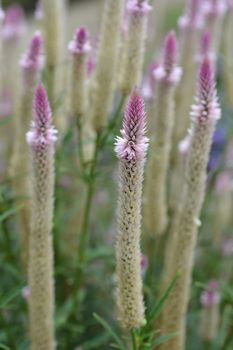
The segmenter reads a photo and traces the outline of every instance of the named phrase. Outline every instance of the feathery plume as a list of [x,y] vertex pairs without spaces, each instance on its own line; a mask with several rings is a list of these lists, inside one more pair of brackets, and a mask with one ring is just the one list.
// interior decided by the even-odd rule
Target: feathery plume
[[201,303],[203,307],[201,318],[201,324],[200,331],[202,339],[206,342],[210,342],[214,340],[218,334],[219,326],[219,311],[220,313],[219,306],[220,300],[219,283],[215,280],[209,281],[209,283],[205,291],[201,295]]
[[93,123],[94,130],[98,130],[106,126],[108,114],[110,112],[112,104],[117,75],[117,60],[120,41],[121,27],[121,23],[123,11],[123,0],[106,0],[105,3],[102,25],[100,33],[100,40],[97,61],[92,83],[91,88],[91,104],[90,117]]
[[206,181],[206,172],[211,144],[216,123],[220,117],[220,109],[217,100],[215,84],[213,63],[206,57],[202,62],[200,67],[198,81],[198,87],[196,103],[192,108],[191,117],[192,126],[191,131],[191,140],[189,148],[189,152],[186,164],[185,178],[186,180],[183,185],[183,192],[179,200],[180,206],[171,229],[171,235],[168,242],[165,260],[165,268],[164,272],[165,280],[164,287],[167,288],[167,286],[177,272],[178,274],[178,279],[163,309],[162,314],[161,329],[164,334],[171,332],[178,332],[179,334],[160,347],[163,350],[183,350],[185,347],[185,319],[189,298],[189,294],[195,247],[197,238],[197,229],[200,224],[199,217],[204,197]]
[[144,102],[138,91],[135,89],[130,96],[128,104],[126,108],[121,135],[123,136],[117,138],[115,150],[120,163],[120,176],[118,212],[118,233],[116,247],[117,270],[118,298],[119,318],[123,327],[129,330],[140,327],[144,321],[144,307],[142,291],[141,260],[140,244],[141,222],[141,204],[143,173],[145,160],[148,144],[148,140],[145,135],[145,117]]
[[127,0],[128,24],[128,29],[125,35],[125,41],[122,49],[123,55],[122,59],[122,63],[120,71],[120,88],[123,94],[128,95],[135,85],[140,85],[141,81],[144,57],[145,45],[147,30],[148,14],[152,7],[148,4],[148,0]]
[[163,53],[163,59],[162,64],[155,69],[153,73],[156,84],[156,94],[151,108],[153,117],[150,127],[151,132],[150,137],[151,141],[147,173],[145,194],[146,198],[145,215],[145,222],[147,230],[151,235],[164,233],[167,223],[167,175],[169,163],[172,138],[172,134],[174,119],[174,100],[175,88],[180,79],[182,73],[181,68],[177,66],[178,52],[176,36],[174,32],[170,32],[165,39]]
[[54,144],[57,138],[56,131],[52,125],[52,117],[47,95],[43,86],[40,82],[36,90],[34,100],[34,119],[31,126],[31,130],[27,134],[27,140],[30,149],[31,167],[31,179],[32,203],[31,226],[29,245],[29,282],[30,294],[29,303],[30,333],[32,346],[32,350],[51,350],[55,349],[54,328],[53,313],[54,315],[54,292],[53,269],[53,258],[52,237],[51,233],[52,229],[53,214],[54,176]]
[[87,92],[87,84],[88,78],[87,73],[87,62],[88,54],[90,51],[89,34],[86,28],[82,27],[77,29],[73,39],[70,43],[68,47],[72,57],[71,97],[71,111],[72,115],[76,118],[81,118],[86,111],[88,99]]
[[43,41],[40,33],[36,32],[31,40],[28,50],[22,58],[20,62],[22,79],[22,87],[20,93],[19,107],[17,111],[15,123],[16,129],[16,134],[11,162],[11,167],[10,172],[13,179],[13,185],[16,196],[21,203],[24,197],[24,207],[19,211],[21,230],[21,245],[22,259],[25,266],[28,264],[28,248],[29,226],[30,205],[29,180],[29,162],[28,158],[27,145],[25,138],[25,134],[28,128],[30,122],[34,90],[44,63],[43,50]]

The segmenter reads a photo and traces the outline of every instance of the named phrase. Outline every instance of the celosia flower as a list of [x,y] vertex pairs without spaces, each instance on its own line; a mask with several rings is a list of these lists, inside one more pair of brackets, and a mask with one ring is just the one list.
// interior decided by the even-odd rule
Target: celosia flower
[[218,281],[214,280],[210,281],[206,289],[201,295],[201,304],[206,307],[212,306],[219,303],[220,301],[219,285]]
[[200,67],[198,79],[198,89],[196,103],[192,108],[191,119],[192,123],[191,134],[191,141],[186,164],[185,181],[181,198],[178,199],[180,206],[171,229],[171,238],[168,244],[165,260],[165,269],[164,274],[166,281],[165,286],[169,283],[177,272],[179,272],[177,282],[165,304],[162,314],[162,319],[161,328],[164,333],[171,332],[178,332],[178,336],[176,336],[163,345],[162,349],[176,350],[185,348],[185,317],[189,300],[191,279],[195,248],[199,223],[199,217],[204,198],[207,174],[206,171],[212,139],[216,124],[221,115],[216,93],[213,62],[206,57],[202,62]]
[[155,80],[154,73],[155,69],[159,67],[160,65],[160,64],[156,59],[156,61],[151,63],[148,68],[145,79],[145,81],[142,88],[142,92],[143,96],[146,101],[151,101],[154,99],[155,95],[156,82]]
[[52,228],[53,220],[54,168],[54,143],[57,139],[55,130],[52,125],[52,117],[47,95],[43,86],[40,82],[36,90],[34,100],[34,119],[31,127],[31,131],[27,133],[27,139],[30,149],[31,171],[31,194],[32,199],[31,218],[31,227],[29,241],[29,262],[28,266],[29,272],[29,284],[30,292],[29,305],[30,327],[31,347],[34,349],[55,349],[54,329],[54,291],[53,268]]
[[17,40],[21,38],[24,32],[25,27],[24,26],[24,15],[22,7],[18,5],[13,5],[9,7],[8,7],[5,13],[4,23],[3,26],[2,31],[2,35],[4,40],[7,41]]
[[181,28],[200,28],[203,26],[204,22],[204,17],[203,10],[202,6],[203,6],[202,2],[204,2],[201,0],[188,0],[187,2],[187,6],[185,14],[179,19],[179,24]]
[[91,48],[89,41],[89,34],[86,28],[82,27],[77,29],[73,39],[70,43],[68,47],[72,55],[72,65],[71,88],[71,97],[70,95],[71,111],[72,115],[76,118],[81,118],[86,111],[88,102],[87,89],[87,80],[88,76],[87,67],[87,56]]
[[41,21],[43,19],[44,15],[43,11],[42,0],[38,0],[36,5],[35,14],[35,19],[39,21]]
[[89,41],[89,34],[86,28],[84,27],[79,27],[81,28],[77,29],[73,40],[69,43],[68,47],[71,53],[75,55],[79,55],[84,54],[89,52],[91,48]]
[[140,245],[141,223],[141,203],[143,172],[146,153],[148,145],[148,140],[145,135],[145,113],[143,100],[138,91],[134,90],[130,97],[125,113],[123,125],[121,132],[122,136],[117,138],[115,151],[120,162],[120,175],[118,213],[118,233],[116,247],[117,270],[118,300],[119,316],[122,326],[127,329],[132,329],[140,327],[144,321],[144,307],[142,291],[141,260]]
[[225,13],[226,9],[226,5],[224,0],[205,0],[203,3],[203,11],[205,16],[207,17],[211,17],[213,18],[221,16]]
[[129,161],[134,161],[138,159],[144,159],[146,151],[148,147],[148,140],[145,136],[145,114],[143,101],[137,90],[135,89],[132,94],[128,103],[123,123],[123,128],[121,131],[122,137],[117,137],[116,148],[116,152],[119,159]]
[[34,84],[35,83],[35,79],[38,74],[42,69],[44,65],[43,46],[43,40],[40,32],[36,32],[32,38],[29,48],[25,55],[24,55],[20,61],[20,64],[23,69],[24,74],[24,78],[26,82],[29,86]]
[[40,83],[37,88],[35,93],[34,104],[34,119],[31,126],[31,130],[27,134],[27,140],[29,144],[36,147],[40,147],[44,148],[47,145],[53,144],[57,139],[57,131],[52,125],[52,115],[51,110],[48,99],[47,94],[42,84]]
[[160,234],[164,232],[167,222],[167,179],[172,139],[172,135],[175,113],[174,105],[175,95],[175,88],[181,77],[181,68],[177,66],[178,52],[176,36],[174,32],[170,32],[166,37],[164,41],[162,63],[155,69],[153,73],[156,86],[155,98],[151,106],[151,115],[154,117],[150,121],[151,151],[149,155],[145,196],[146,203],[145,210],[145,221],[147,230],[149,234]]

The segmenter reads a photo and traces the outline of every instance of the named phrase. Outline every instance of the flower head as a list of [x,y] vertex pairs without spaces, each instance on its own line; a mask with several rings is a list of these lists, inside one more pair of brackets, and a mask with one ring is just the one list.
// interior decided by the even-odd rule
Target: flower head
[[37,31],[32,38],[27,52],[22,58],[20,62],[21,66],[26,69],[35,71],[40,70],[43,68],[44,62],[44,58],[42,54],[43,50],[43,40],[40,32],[38,31]]
[[206,0],[203,5],[203,11],[205,15],[206,16],[210,18],[212,17],[213,18],[220,17],[225,14],[226,9],[226,5],[224,1],[222,0]]
[[145,122],[146,115],[143,98],[141,96],[137,88],[135,88],[132,93],[129,99],[126,109],[124,117],[123,126],[121,133],[122,137],[118,137],[116,141],[116,148],[115,148],[118,158],[124,160],[128,161],[140,159],[144,158],[146,151],[148,147],[148,139],[145,135],[146,120]]
[[36,20],[41,21],[43,18],[44,17],[43,8],[42,0],[38,0],[36,6],[35,12],[35,16]]
[[21,6],[17,5],[12,5],[6,10],[5,15],[3,26],[2,33],[4,40],[18,40],[22,35],[24,31],[24,14]]
[[187,4],[186,12],[185,13],[179,20],[179,24],[181,28],[201,28],[203,25],[204,21],[203,10],[202,5],[203,7],[202,0],[189,0]]
[[127,11],[133,13],[140,15],[143,15],[147,13],[151,10],[152,7],[148,4],[148,0],[128,0],[126,7]]
[[73,40],[70,42],[68,47],[71,53],[76,54],[81,54],[89,52],[91,48],[90,46],[89,39],[89,35],[88,30],[84,27],[80,27],[80,28],[76,30]]
[[52,125],[52,115],[46,91],[41,82],[39,84],[35,92],[34,101],[34,119],[32,123],[31,130],[27,134],[27,140],[29,144],[41,147],[51,144],[55,142],[57,138],[57,132]]
[[218,120],[220,117],[220,110],[219,105],[217,99],[215,83],[214,66],[213,62],[206,56],[201,63],[199,73],[198,86],[197,103],[194,107],[193,105],[192,108],[191,116],[194,122],[204,123],[210,120]]
[[154,75],[156,79],[160,80],[162,79],[170,83],[178,83],[181,77],[182,71],[180,67],[177,67],[178,55],[177,39],[174,31],[170,31],[172,32],[169,32],[164,41],[163,53],[163,57],[162,64],[155,69],[154,71]]
[[202,305],[208,307],[218,304],[220,301],[219,285],[218,281],[214,280],[211,280],[208,285],[206,289],[201,295],[201,301]]

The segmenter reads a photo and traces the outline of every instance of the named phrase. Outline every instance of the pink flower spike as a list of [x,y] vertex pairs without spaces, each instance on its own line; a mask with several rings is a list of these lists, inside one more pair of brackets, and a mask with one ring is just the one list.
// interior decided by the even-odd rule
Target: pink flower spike
[[127,9],[128,12],[134,13],[138,15],[144,15],[151,11],[152,7],[149,5],[148,0],[128,0],[126,9]]
[[174,84],[178,83],[180,79],[182,74],[182,70],[181,68],[177,66],[178,57],[178,53],[177,40],[176,35],[174,31],[170,31],[172,32],[169,32],[164,41],[163,50],[163,60],[162,65],[158,66],[154,71],[154,77],[158,80],[163,80],[169,83]]
[[200,66],[199,75],[198,89],[197,104],[192,107],[191,117],[192,117],[194,122],[204,123],[211,120],[218,120],[221,116],[219,105],[217,99],[215,84],[214,67],[214,63],[207,57],[205,57],[202,62]]
[[3,39],[7,41],[10,40],[18,40],[23,35],[24,31],[24,13],[21,6],[17,5],[12,5],[7,9],[5,13],[5,17],[2,31]]
[[20,62],[21,66],[26,69],[37,71],[41,70],[43,68],[44,62],[44,58],[42,54],[43,50],[43,40],[40,32],[38,31],[37,31],[32,38],[30,44],[28,51],[23,57]]
[[168,74],[172,71],[173,67],[177,64],[177,55],[178,57],[177,50],[177,40],[176,35],[174,31],[170,31],[172,32],[169,32],[165,39],[164,44],[164,55],[163,53],[164,58],[164,62],[163,62],[165,70],[169,73]]
[[201,302],[203,306],[209,307],[217,304],[220,302],[219,283],[215,280],[211,280],[208,285],[206,289],[201,295]]
[[208,54],[210,50],[211,46],[212,38],[211,33],[209,31],[205,31],[202,35],[201,40],[201,54],[204,56]]
[[124,117],[123,126],[121,133],[122,137],[118,137],[116,141],[116,146],[115,148],[118,158],[122,160],[128,161],[140,159],[144,158],[148,147],[148,139],[145,135],[145,131],[146,123],[145,119],[146,117],[144,103],[143,99],[140,94],[137,88],[135,88],[132,93],[129,99],[126,109]]
[[193,28],[202,28],[203,24],[204,24],[203,7],[202,0],[189,0],[187,6],[186,12],[179,20],[179,24],[181,28],[188,28],[186,27]]
[[52,125],[52,115],[46,91],[42,83],[39,84],[35,92],[34,99],[34,120],[32,123],[31,131],[27,132],[27,140],[29,144],[43,148],[45,146],[54,143],[57,139],[57,132]]
[[88,30],[84,27],[79,27],[81,28],[77,29],[75,34],[73,40],[69,43],[68,48],[72,54],[82,54],[87,53],[90,51],[91,47],[89,41],[89,35]]

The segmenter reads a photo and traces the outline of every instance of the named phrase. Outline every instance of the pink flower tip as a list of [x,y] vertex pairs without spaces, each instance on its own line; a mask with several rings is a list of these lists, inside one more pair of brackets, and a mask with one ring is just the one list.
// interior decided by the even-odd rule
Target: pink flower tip
[[88,30],[84,27],[80,27],[80,28],[76,30],[73,40],[69,43],[68,48],[72,54],[82,54],[87,53],[89,52],[91,48],[89,40],[89,34]]
[[16,4],[11,6],[6,10],[5,15],[3,26],[2,33],[4,40],[18,40],[22,35],[24,31],[24,13],[22,7]]
[[148,147],[148,139],[145,135],[146,121],[146,115],[145,110],[144,101],[138,89],[136,87],[131,94],[126,108],[123,123],[123,128],[121,131],[121,137],[116,138],[115,150],[119,159],[127,161],[134,161],[144,158]]
[[208,17],[212,17],[214,18],[223,16],[226,10],[226,5],[224,0],[206,0],[203,5],[203,13]]
[[27,52],[22,58],[20,62],[21,66],[26,69],[38,71],[42,69],[44,64],[44,56],[42,55],[43,51],[43,40],[40,32],[38,31],[37,31],[32,38]]
[[127,11],[138,15],[142,15],[146,14],[151,11],[152,7],[149,5],[148,0],[128,0],[126,7]]
[[179,24],[181,28],[202,28],[204,24],[203,5],[202,0],[189,0],[187,5],[186,12],[179,20]]
[[154,70],[154,77],[158,80],[163,80],[171,84],[176,84],[178,83],[180,79],[182,74],[182,70],[181,68],[177,66],[178,56],[178,51],[177,40],[176,35],[174,31],[170,31],[172,32],[169,32],[164,41],[163,50],[163,63]]
[[220,300],[219,284],[217,280],[211,280],[207,286],[206,290],[201,294],[201,304],[206,307],[210,307],[214,305],[219,304]]
[[57,138],[57,132],[52,125],[52,115],[51,110],[46,91],[42,83],[39,83],[38,87],[37,87],[35,92],[33,105],[34,115],[34,119],[32,123],[31,130],[27,134],[27,140],[29,144],[37,146],[43,146],[51,144],[55,142]]

